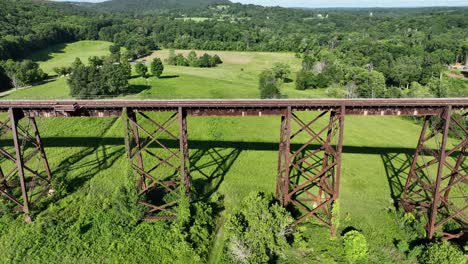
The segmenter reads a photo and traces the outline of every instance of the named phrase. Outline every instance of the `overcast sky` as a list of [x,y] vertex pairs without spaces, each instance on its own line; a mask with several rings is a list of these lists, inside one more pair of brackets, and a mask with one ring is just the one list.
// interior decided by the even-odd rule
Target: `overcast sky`
[[[424,0],[362,0],[358,1],[344,0],[231,0],[234,2],[247,3],[272,6],[299,7],[404,7],[427,6],[468,6],[468,0],[446,0],[444,1]],[[76,0],[74,1],[89,2],[102,2],[102,0]],[[67,1],[65,0],[57,0],[60,1]]]

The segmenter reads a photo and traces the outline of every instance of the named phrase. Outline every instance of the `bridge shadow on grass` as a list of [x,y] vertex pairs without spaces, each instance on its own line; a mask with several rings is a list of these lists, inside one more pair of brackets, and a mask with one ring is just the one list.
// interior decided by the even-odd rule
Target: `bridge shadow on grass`
[[[381,158],[383,162],[391,193],[391,197],[393,200],[395,208],[399,210],[399,203],[402,197],[406,182],[409,176],[410,167],[413,160],[415,150],[411,152],[397,152],[397,151],[385,153],[381,153]],[[419,177],[425,182],[433,182],[433,180],[429,180],[430,176],[428,170],[418,170],[417,175]],[[455,152],[447,159],[449,163],[454,164],[460,152]],[[425,165],[424,163],[431,161],[434,157],[425,157],[415,166],[419,167]],[[425,191],[420,193],[425,196],[420,198],[427,201],[431,201],[432,193]],[[421,186],[412,184],[409,190],[410,192]],[[462,166],[461,172],[467,169]]]
[[236,148],[224,148],[207,146],[206,148],[196,150],[193,154],[190,155],[190,170],[192,177],[195,177],[192,182],[197,200],[208,200],[210,196],[218,190],[228,172],[241,153],[241,150]]

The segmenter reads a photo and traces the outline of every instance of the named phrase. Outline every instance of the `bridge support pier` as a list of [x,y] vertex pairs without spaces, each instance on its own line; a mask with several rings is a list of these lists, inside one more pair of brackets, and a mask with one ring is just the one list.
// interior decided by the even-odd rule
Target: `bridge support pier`
[[[177,215],[176,207],[182,195],[189,195],[191,184],[188,166],[189,162],[186,113],[184,109],[180,107],[177,112],[171,114],[162,120],[151,117],[143,112],[128,108],[124,110],[124,123],[126,134],[125,140],[128,157],[137,182],[137,187],[140,198],[140,203],[146,207],[145,220],[171,220],[176,219]],[[171,139],[179,142],[178,146],[169,146]],[[142,134],[144,139],[140,140]]]
[[[4,162],[0,168],[0,197],[4,198],[9,202],[10,206],[7,203],[7,207],[24,213],[26,222],[32,222],[31,205],[36,202],[42,197],[53,192],[51,188],[51,181],[52,177],[51,172],[37,125],[34,117],[28,117],[24,126],[19,125],[20,120],[25,118],[22,110],[10,108],[8,112],[8,119],[0,123],[0,137],[5,136],[9,139],[9,133],[13,142],[13,150],[6,147],[0,148],[0,156],[12,163],[6,164]],[[40,168],[42,163],[43,170]]]
[[[436,117],[426,116],[407,180],[404,188],[400,205],[408,212],[421,212],[427,221],[426,229],[427,239],[432,240],[437,233],[447,240],[464,236],[467,227],[468,219],[465,213],[468,208],[466,202],[468,197],[465,193],[468,178],[466,160],[466,149],[468,145],[468,129],[466,125],[467,112],[460,116],[454,115],[449,105]],[[457,228],[453,228],[449,223],[455,224]]]
[[[313,218],[330,228],[332,235],[337,231],[333,219],[333,207],[337,202],[339,195],[342,150],[343,146],[343,138],[345,106],[339,108],[322,112],[308,123],[304,121],[289,108],[282,118],[278,170],[278,176],[276,192],[277,197],[284,206],[294,205],[301,213],[294,224],[300,223],[309,218]],[[301,143],[299,148],[295,149],[293,143],[297,139],[299,143],[307,140],[305,144]],[[298,128],[293,134],[293,125]]]

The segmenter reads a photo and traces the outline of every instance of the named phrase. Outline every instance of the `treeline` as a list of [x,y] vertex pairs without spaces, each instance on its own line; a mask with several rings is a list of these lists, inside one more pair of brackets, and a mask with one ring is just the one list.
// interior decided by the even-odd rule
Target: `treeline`
[[196,51],[192,51],[185,57],[182,53],[176,54],[174,50],[170,50],[168,58],[166,60],[167,65],[180,66],[188,66],[193,67],[208,68],[215,67],[223,62],[220,57],[216,54],[212,56],[206,53],[198,58]]
[[[41,2],[2,0],[0,8],[0,59],[19,58],[30,52],[53,44],[81,39],[97,39],[111,41],[121,47],[125,47],[134,58],[138,57],[158,48],[252,51],[290,51],[302,53],[317,46],[338,52],[343,59],[348,58],[359,65],[372,64],[387,76],[383,69],[388,68],[393,64],[401,65],[406,61],[414,61],[417,68],[438,63],[443,65],[466,60],[468,49],[466,41],[468,34],[467,8],[447,9],[422,9],[418,12],[402,10],[397,11],[381,9],[372,11],[322,10],[313,11],[279,8],[268,8],[249,5],[233,4],[223,8],[210,7],[186,10],[167,10],[152,14],[142,14],[134,15],[115,13],[105,13],[97,15],[92,8],[63,4],[59,8],[54,4]],[[190,16],[207,18],[202,21],[186,20],[182,19]]]
[[37,63],[30,60],[14,61],[10,59],[6,61],[0,61],[0,90],[7,90],[10,88],[18,88],[38,83],[38,82],[42,81],[48,77],[48,75],[42,71]]

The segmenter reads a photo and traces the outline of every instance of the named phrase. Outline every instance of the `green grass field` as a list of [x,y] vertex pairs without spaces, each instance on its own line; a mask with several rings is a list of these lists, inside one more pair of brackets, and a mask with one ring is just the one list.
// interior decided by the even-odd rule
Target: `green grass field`
[[[37,222],[25,226],[20,217],[0,216],[0,262],[11,262],[112,263],[139,260],[140,263],[157,262],[158,254],[168,254],[155,249],[157,243],[164,243],[168,236],[158,225],[147,223],[136,225],[139,215],[134,209],[126,209],[121,198],[133,190],[124,148],[123,127],[120,119],[104,118],[81,118],[71,119],[52,118],[38,120],[54,176],[64,184],[65,194],[37,215]],[[406,238],[395,215],[390,212],[393,208],[392,191],[397,192],[401,186],[395,186],[393,169],[408,163],[419,136],[420,126],[409,120],[396,117],[346,117],[341,194],[341,230],[350,226],[361,230],[369,242],[372,263],[405,263],[405,256],[395,248],[394,242]],[[189,117],[188,124],[192,176],[196,189],[201,193],[217,191],[224,197],[225,214],[231,212],[242,198],[252,191],[272,193],[275,189],[280,123],[279,117]],[[226,63],[217,68],[207,69],[167,66],[163,79],[150,78],[148,83],[142,78],[133,78],[130,82],[143,90],[130,98],[258,98],[256,77],[261,70],[271,66],[271,60],[289,63],[295,71],[301,66],[293,54],[217,52]],[[309,245],[314,257],[306,256],[295,250],[288,251],[285,263],[334,263],[333,252],[341,247],[339,240],[330,240],[325,228],[307,224],[307,235],[312,241]],[[40,98],[68,98],[68,89],[63,78],[53,82],[16,92],[3,99]],[[50,68],[72,60],[84,49],[81,42],[64,47],[64,54],[59,54],[54,50],[49,60],[41,62],[41,66]],[[295,91],[292,83],[284,85],[283,93],[291,97],[318,97],[322,91]],[[83,56],[106,54],[104,48],[108,43],[97,42],[95,46],[87,41],[89,50]],[[220,232],[213,251],[209,261],[214,264],[220,259],[222,235]],[[181,257],[175,263],[190,261],[190,252],[180,244]],[[159,51],[152,56],[165,57],[168,51]]]
[[[222,51],[218,52],[206,52],[212,54],[219,54],[224,63],[215,68],[205,69],[189,67],[166,66],[162,79],[151,77],[147,79],[136,77],[130,80],[131,90],[135,93],[126,97],[140,99],[147,98],[160,99],[231,98],[259,98],[258,81],[258,76],[261,71],[272,67],[273,62],[282,62],[290,65],[293,73],[300,69],[300,61],[292,53],[227,52]],[[81,41],[71,44],[58,45],[32,55],[31,58],[39,63],[41,68],[52,75],[52,68],[59,66],[69,66],[77,56],[85,63],[90,56],[101,56],[107,54],[110,43],[99,41]],[[12,93],[2,99],[63,99],[70,98],[69,91],[65,78],[59,78],[58,80],[49,82]],[[313,98],[324,97],[326,91],[322,89],[303,91],[294,90],[294,82],[283,84],[281,91],[285,98]],[[169,54],[169,50],[161,50],[144,59],[150,60],[155,57],[159,57],[164,60]],[[197,51],[200,57],[205,51]],[[176,51],[186,54],[190,51]],[[291,74],[293,80],[296,74]]]

